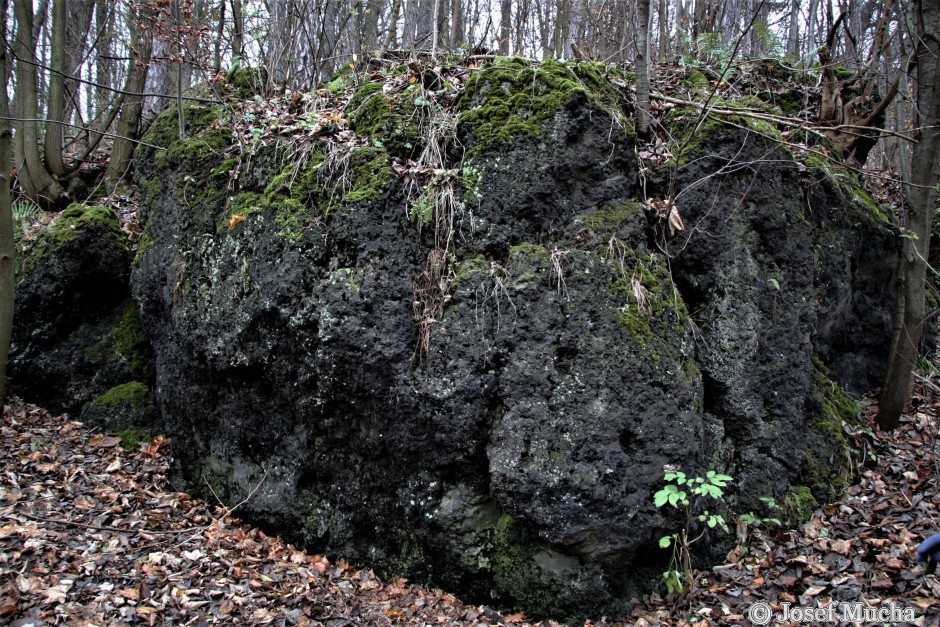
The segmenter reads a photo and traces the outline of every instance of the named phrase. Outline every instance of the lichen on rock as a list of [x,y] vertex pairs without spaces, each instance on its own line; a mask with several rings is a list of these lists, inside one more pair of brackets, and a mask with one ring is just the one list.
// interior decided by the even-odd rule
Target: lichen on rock
[[[146,147],[137,152],[145,193],[146,246],[134,266],[133,282],[142,322],[156,347],[156,401],[177,450],[179,486],[241,502],[245,516],[310,547],[373,565],[386,574],[427,578],[477,599],[552,617],[623,614],[650,574],[642,568],[667,522],[651,501],[667,465],[727,471],[739,480],[731,500],[783,495],[800,480],[811,487],[838,474],[840,462],[809,469],[813,458],[831,460],[834,394],[820,399],[815,356],[829,367],[832,386],[856,386],[877,371],[892,274],[878,275],[862,241],[891,245],[891,227],[850,206],[833,185],[808,186],[791,154],[773,147],[771,135],[714,124],[690,145],[679,166],[680,211],[690,228],[669,242],[652,236],[642,193],[663,194],[670,182],[650,171],[640,181],[625,73],[599,65],[501,59],[469,73],[461,95],[436,102],[418,78],[361,84],[345,107],[343,138],[318,136],[302,150],[273,141],[236,165],[219,118],[157,161]],[[857,351],[845,341],[846,329],[870,312],[872,344]],[[429,298],[438,298],[421,353],[418,318]],[[430,146],[441,163],[414,165]],[[759,165],[726,169],[736,159]],[[452,212],[441,220],[440,197]],[[169,127],[153,131],[169,142]]]

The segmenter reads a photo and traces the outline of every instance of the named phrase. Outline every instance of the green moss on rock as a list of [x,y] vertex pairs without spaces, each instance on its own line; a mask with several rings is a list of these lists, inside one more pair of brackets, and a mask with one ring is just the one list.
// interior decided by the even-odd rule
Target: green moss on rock
[[535,559],[535,552],[526,540],[516,521],[508,515],[502,515],[489,535],[489,543],[484,552],[494,583],[494,596],[500,599],[517,600],[526,599],[528,604],[543,607],[554,605],[555,588],[550,580],[544,577]]
[[225,76],[224,83],[224,89],[230,93],[236,98],[245,100],[253,98],[257,94],[263,94],[267,81],[267,73],[262,69],[249,68],[238,65],[229,70]]
[[[641,348],[653,348],[669,338],[680,337],[690,328],[691,320],[685,302],[674,288],[668,267],[655,256],[644,259],[633,259],[633,268],[621,268],[621,276],[609,286],[611,291],[624,301],[617,313],[621,325],[626,329],[633,344]],[[658,353],[654,349],[650,356],[654,357]]]
[[411,158],[422,146],[420,122],[420,114],[414,104],[414,99],[418,95],[411,90],[386,94],[383,90],[384,82],[371,82],[360,88],[350,100],[345,110],[350,122],[350,128],[359,134],[377,141],[391,153],[404,158]]
[[146,385],[136,380],[113,387],[91,403],[99,407],[111,408],[126,404],[136,411],[145,411],[152,407],[153,403],[152,395]]
[[117,436],[121,441],[121,446],[128,450],[135,450],[139,448],[141,444],[149,442],[153,439],[154,435],[149,429],[138,427],[125,427],[117,430]]
[[97,247],[107,247],[124,253],[129,256],[127,241],[116,215],[110,208],[99,206],[85,206],[78,204],[72,204],[59,214],[55,222],[38,236],[36,241],[23,257],[21,268],[24,275],[29,274],[41,258],[66,246],[81,236],[95,237]]
[[857,424],[857,406],[828,375],[823,365],[818,359],[814,359],[816,396],[820,410],[817,416],[807,427],[804,434],[804,461],[801,471],[801,479],[817,501],[829,502],[837,498],[847,484],[847,479],[843,470],[848,451],[848,445],[843,430],[844,423]]
[[97,206],[86,207],[78,204],[72,204],[59,215],[55,223],[44,233],[54,246],[58,247],[73,240],[81,232],[92,229],[100,232],[102,236],[112,238],[116,244],[126,246],[126,240],[120,228],[120,224],[114,212],[107,207]]
[[601,108],[614,112],[614,102],[620,104],[620,97],[610,82],[601,76],[598,64],[573,66],[549,58],[536,66],[522,58],[496,59],[491,65],[472,75],[468,81],[463,95],[457,104],[458,113],[458,127],[463,129],[462,135],[472,138],[469,154],[473,155],[489,151],[509,144],[521,137],[540,138],[545,124],[559,111],[578,101],[590,102]]
[[124,311],[120,325],[113,330],[110,334],[114,342],[115,356],[123,359],[134,374],[141,377],[148,378],[153,375],[154,361],[153,352],[146,334],[142,326],[136,302],[131,302]]
[[351,181],[351,189],[342,197],[342,203],[347,204],[371,201],[378,199],[386,191],[393,176],[389,155],[387,151],[381,148],[373,147],[366,147],[358,150],[351,161],[352,172]]
[[889,224],[893,221],[888,212],[887,208],[876,201],[865,191],[861,188],[856,173],[846,166],[814,153],[807,152],[803,154],[801,160],[806,167],[821,173],[823,177],[845,202],[846,206],[859,208],[876,221]]
[[791,487],[784,499],[784,514],[787,526],[796,527],[801,525],[810,519],[818,504],[811,490],[807,486],[799,485],[791,486]]

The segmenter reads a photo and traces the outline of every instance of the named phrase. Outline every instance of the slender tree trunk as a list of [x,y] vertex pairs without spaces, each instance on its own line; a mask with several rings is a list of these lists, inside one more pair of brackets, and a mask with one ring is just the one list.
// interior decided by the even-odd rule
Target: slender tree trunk
[[379,40],[378,23],[380,14],[383,6],[381,0],[368,0],[364,24],[363,47],[362,53],[365,57],[363,61],[372,56],[381,49],[381,43]]
[[415,36],[418,18],[418,4],[419,0],[408,0],[405,9],[404,22],[402,36],[402,49],[409,51],[414,50],[415,46]]
[[572,4],[572,0],[556,0],[556,18],[555,22],[554,55],[557,58],[563,58],[567,56],[567,46],[570,35]]
[[657,58],[660,63],[664,62],[668,54],[668,7],[667,0],[659,0],[658,7],[659,24],[658,53]]
[[117,137],[114,142],[108,166],[104,176],[104,183],[107,189],[113,189],[127,174],[134,148],[134,140],[137,136],[141,119],[143,100],[138,94],[142,93],[146,84],[152,50],[153,36],[150,30],[151,17],[146,9],[141,9],[141,14],[131,18],[132,37],[131,42],[131,53],[124,90],[129,93],[125,97],[116,131]]
[[808,55],[811,51],[815,50],[817,44],[816,35],[817,14],[819,5],[819,0],[810,0],[809,8],[807,14],[807,28],[806,32],[807,36],[807,49],[806,54]]
[[635,63],[636,71],[636,95],[637,99],[636,112],[637,123],[636,128],[637,136],[644,141],[650,138],[650,111],[649,52],[650,48],[649,33],[650,7],[650,0],[637,0],[636,7],[636,20],[635,31],[636,53]]
[[[10,112],[6,83],[0,86],[0,405],[6,399],[7,381],[6,374],[13,322],[15,278],[14,272],[15,249],[11,203],[11,188],[10,171],[12,163]],[[0,26],[7,41],[6,25],[8,21],[8,0],[0,0]],[[7,56],[6,46],[0,46],[0,77],[6,76]]]
[[913,374],[923,333],[923,324],[926,312],[925,284],[932,220],[936,205],[936,189],[940,172],[940,5],[934,0],[917,0],[915,4],[916,26],[916,114],[918,123],[916,128],[910,182],[904,189],[909,211],[908,228],[914,238],[905,238],[900,272],[901,281],[896,312],[895,332],[877,418],[878,425],[883,429],[897,428],[902,413],[909,403]]
[[423,49],[429,49],[432,27],[432,21],[433,3],[437,0],[418,0],[415,42],[416,47]]
[[288,20],[289,14],[289,2],[285,0],[272,0],[270,12],[271,16],[267,50],[266,67],[268,75],[268,90],[272,89],[276,84],[284,81],[287,75],[287,60],[290,48],[290,36]]
[[113,50],[114,28],[114,7],[105,0],[97,0],[95,8],[95,26],[99,34],[95,70],[95,80],[102,87],[97,87],[95,94],[96,109],[98,113],[105,111],[108,107],[112,94],[106,89],[112,85],[114,71]]
[[501,0],[500,5],[500,23],[499,46],[499,53],[504,56],[510,54],[512,6],[511,0]]
[[232,45],[232,54],[239,59],[243,58],[244,54],[244,32],[245,26],[241,0],[231,0],[231,5],[233,22]]
[[393,0],[387,31],[381,48],[383,55],[389,50],[397,45],[397,25],[402,4],[402,0]]
[[[65,63],[65,72],[66,76],[64,80],[65,96],[65,114],[64,119],[68,120],[74,117],[76,125],[84,125],[82,114],[82,107],[87,104],[87,116],[89,120],[93,119],[92,106],[92,100],[81,101],[80,95],[82,86],[77,79],[82,76],[82,70],[85,63],[86,51],[95,11],[95,0],[67,0],[66,4],[67,14],[66,24]],[[97,46],[97,33],[91,44]]]
[[17,59],[16,66],[16,86],[15,98],[17,125],[14,147],[19,181],[29,197],[38,202],[56,202],[63,198],[65,193],[61,185],[52,178],[40,156],[38,132],[36,120],[38,116],[35,41],[33,37],[33,17],[31,0],[14,0],[14,8],[17,24],[17,35],[14,48]]
[[514,47],[516,54],[525,55],[526,32],[526,28],[529,18],[530,8],[528,0],[517,0],[516,4],[515,35],[516,42]]
[[452,0],[451,5],[451,27],[450,40],[451,46],[455,48],[466,42],[465,29],[465,11],[463,2],[460,0]]
[[226,0],[220,0],[219,5],[219,10],[218,19],[216,23],[216,27],[215,40],[213,44],[213,68],[216,73],[221,72],[222,60],[222,43],[225,33],[226,11]]
[[432,58],[436,58],[439,35],[439,28],[440,24],[439,19],[439,12],[441,4],[440,0],[432,0],[433,4],[432,13],[432,24],[431,47],[431,54]]
[[799,29],[800,17],[800,0],[791,0],[789,21],[787,47],[787,55],[794,58],[800,57],[800,33]]
[[54,176],[61,179],[66,173],[66,167],[62,155],[66,114],[65,74],[66,70],[66,0],[53,0],[51,72],[49,82],[45,140],[45,159],[49,172]]

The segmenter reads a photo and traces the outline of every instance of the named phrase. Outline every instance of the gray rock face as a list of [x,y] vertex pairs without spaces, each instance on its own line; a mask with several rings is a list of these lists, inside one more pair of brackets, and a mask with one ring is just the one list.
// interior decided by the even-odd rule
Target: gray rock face
[[[668,463],[692,472],[727,471],[740,479],[741,503],[784,494],[791,483],[810,483],[839,469],[831,396],[817,356],[851,389],[866,389],[877,378],[889,331],[896,247],[892,233],[826,180],[809,186],[792,158],[778,151],[779,162],[751,171],[720,172],[729,155],[765,155],[770,148],[732,131],[715,131],[700,149],[711,157],[682,173],[680,207],[688,229],[662,251],[650,244],[631,132],[591,95],[574,90],[537,123],[538,132],[495,141],[472,123],[473,111],[514,88],[497,70],[484,70],[457,107],[457,136],[469,157],[446,164],[460,180],[453,238],[435,237],[432,220],[421,229],[407,217],[417,204],[389,166],[399,156],[374,143],[352,149],[319,145],[305,166],[281,159],[277,150],[257,154],[237,193],[225,191],[225,155],[176,144],[163,158],[141,148],[135,168],[155,190],[145,208],[147,246],[133,272],[133,291],[156,352],[156,400],[174,446],[179,481],[238,503],[256,488],[243,513],[296,541],[416,579],[426,577],[476,599],[522,607],[532,615],[614,615],[663,568],[643,567],[668,558],[651,548],[670,524],[651,503]],[[544,91],[573,89],[535,71],[526,84]],[[850,340],[862,315],[868,336],[864,345]],[[290,166],[294,188],[279,189],[279,178]],[[347,162],[345,183],[327,164]],[[667,183],[652,177],[651,195]],[[693,186],[707,172],[720,175]]]
[[[827,168],[808,170],[772,141],[744,129],[725,129],[712,132],[703,139],[679,178],[681,212],[689,229],[668,243],[674,278],[701,331],[695,355],[704,377],[705,412],[719,418],[734,452],[726,454],[745,501],[778,490],[773,477],[787,477],[811,487],[819,499],[836,497],[838,465],[818,460],[820,439],[841,439],[841,425],[825,413],[844,399],[831,399],[829,391],[839,389],[820,371],[820,361],[845,389],[858,396],[878,386],[890,344],[890,324],[901,241],[876,208],[861,202],[861,189],[843,187]],[[806,366],[818,358],[816,369]]]

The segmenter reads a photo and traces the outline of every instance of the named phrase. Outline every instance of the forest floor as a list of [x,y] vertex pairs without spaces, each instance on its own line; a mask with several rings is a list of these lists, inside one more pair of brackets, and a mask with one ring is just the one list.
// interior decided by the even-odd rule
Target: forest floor
[[[301,551],[238,521],[230,511],[172,490],[167,477],[170,455],[169,443],[161,436],[133,451],[122,449],[118,438],[87,430],[82,424],[11,398],[0,423],[0,621],[10,625],[205,625],[221,623],[243,625],[439,625],[530,624],[522,614],[502,614],[490,608],[467,604],[447,592],[411,584],[402,579],[383,581],[371,571]],[[940,466],[937,454],[940,405],[940,387],[928,376],[918,385],[915,410],[895,433],[880,433],[873,427],[871,407],[863,408],[861,427],[847,426],[858,476],[840,501],[821,507],[801,529],[747,533],[720,566],[696,573],[696,586],[682,601],[653,594],[635,601],[633,614],[618,621],[597,617],[583,625],[752,625],[747,612],[758,603],[790,624],[849,624],[839,609],[826,614],[802,615],[793,608],[815,608],[845,601],[866,617],[859,623],[935,624],[940,601],[940,582],[915,563],[915,548],[925,537],[940,530],[940,495],[936,489]]]

